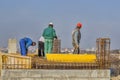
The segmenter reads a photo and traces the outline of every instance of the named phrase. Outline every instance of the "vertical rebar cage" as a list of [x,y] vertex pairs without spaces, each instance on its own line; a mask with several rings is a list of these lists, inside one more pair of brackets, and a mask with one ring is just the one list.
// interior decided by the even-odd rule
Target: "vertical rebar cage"
[[53,53],[60,53],[61,51],[61,40],[59,39],[54,39],[53,44],[52,54]]
[[97,61],[99,65],[99,68],[102,69],[106,69],[110,68],[110,38],[98,38],[96,41],[96,46],[97,50],[96,51]]

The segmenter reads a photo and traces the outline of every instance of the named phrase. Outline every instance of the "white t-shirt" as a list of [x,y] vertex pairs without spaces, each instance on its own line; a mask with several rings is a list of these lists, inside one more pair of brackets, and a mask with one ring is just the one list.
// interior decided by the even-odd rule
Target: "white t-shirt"
[[42,35],[39,40],[40,41],[44,42],[44,37]]

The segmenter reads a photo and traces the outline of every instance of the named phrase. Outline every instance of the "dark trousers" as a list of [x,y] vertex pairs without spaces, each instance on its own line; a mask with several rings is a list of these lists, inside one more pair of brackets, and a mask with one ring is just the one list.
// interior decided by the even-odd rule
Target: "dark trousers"
[[74,48],[73,54],[79,54],[80,52],[80,47],[76,45],[80,45],[78,44],[77,44],[74,42],[72,42],[72,44]]
[[40,41],[38,41],[38,56],[41,57],[41,56],[45,57],[44,48],[44,42]]
[[75,49],[74,48],[73,54],[79,54],[80,52],[80,48],[79,47]]

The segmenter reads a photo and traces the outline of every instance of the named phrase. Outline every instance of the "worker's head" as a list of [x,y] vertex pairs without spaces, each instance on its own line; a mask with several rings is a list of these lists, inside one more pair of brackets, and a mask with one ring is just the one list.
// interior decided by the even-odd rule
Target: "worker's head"
[[50,21],[49,26],[53,27],[53,23],[51,22]]
[[82,25],[79,21],[79,23],[77,23],[76,27],[80,29],[81,27],[82,29]]
[[36,42],[32,42],[32,46],[35,46],[36,44]]

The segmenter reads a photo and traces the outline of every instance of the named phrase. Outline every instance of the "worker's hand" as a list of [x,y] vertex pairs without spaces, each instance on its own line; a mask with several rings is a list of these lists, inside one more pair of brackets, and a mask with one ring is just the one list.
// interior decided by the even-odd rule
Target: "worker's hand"
[[28,49],[26,49],[26,52],[28,52]]
[[57,39],[57,36],[53,37],[56,39]]
[[79,46],[80,45],[76,44],[76,48],[79,48]]

